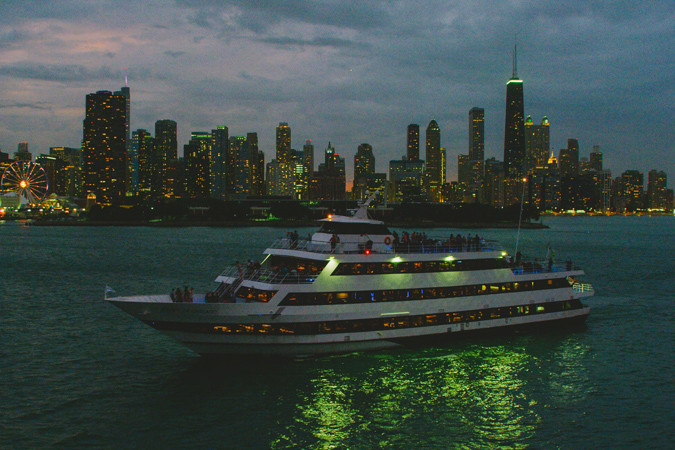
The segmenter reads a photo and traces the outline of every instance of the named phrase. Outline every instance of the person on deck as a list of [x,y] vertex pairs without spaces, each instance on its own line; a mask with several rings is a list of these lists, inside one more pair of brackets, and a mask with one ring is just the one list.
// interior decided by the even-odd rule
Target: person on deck
[[553,250],[550,245],[550,242],[548,245],[546,256],[546,258],[548,266],[548,271],[551,271],[553,263],[554,254]]

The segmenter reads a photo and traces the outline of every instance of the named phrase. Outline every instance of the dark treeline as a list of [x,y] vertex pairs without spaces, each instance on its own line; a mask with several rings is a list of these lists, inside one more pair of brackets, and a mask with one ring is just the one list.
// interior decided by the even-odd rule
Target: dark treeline
[[[121,205],[93,205],[84,218],[85,223],[121,223],[170,225],[210,225],[247,224],[284,225],[290,223],[311,225],[317,220],[325,217],[331,213],[344,215],[357,206],[354,201],[331,201],[307,202],[284,199],[267,199],[234,201],[177,199]],[[402,203],[370,209],[369,213],[372,218],[384,221],[392,225],[445,226],[453,225],[478,226],[514,226],[519,222],[520,204],[502,209],[480,204],[448,203]],[[538,211],[526,206],[523,211],[523,223],[528,224],[539,217]]]

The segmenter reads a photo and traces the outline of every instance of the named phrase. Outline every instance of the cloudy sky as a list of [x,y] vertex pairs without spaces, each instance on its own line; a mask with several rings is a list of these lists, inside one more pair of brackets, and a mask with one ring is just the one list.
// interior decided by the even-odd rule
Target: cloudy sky
[[292,147],[300,149],[306,139],[312,139],[319,159],[329,141],[346,160],[349,179],[357,146],[364,141],[373,146],[378,171],[386,171],[389,159],[399,159],[405,152],[406,126],[417,122],[423,132],[431,119],[437,120],[448,155],[448,179],[455,180],[457,155],[468,151],[468,110],[475,106],[485,108],[486,156],[503,159],[505,83],[511,75],[514,39],[518,41],[518,74],[524,81],[525,113],[538,123],[545,114],[551,122],[551,144],[557,155],[569,137],[578,138],[582,156],[587,156],[595,143],[603,150],[605,165],[615,176],[627,169],[664,169],[674,185],[675,47],[675,1],[571,1],[567,0],[513,1],[400,1],[160,0],[1,0],[0,5],[0,149],[13,155],[20,141],[28,141],[32,154],[47,153],[50,146],[80,146],[86,94],[100,90],[117,90],[124,84],[125,67],[132,96],[131,127],[153,130],[155,120],[169,118],[178,121],[180,154],[192,131],[227,125],[232,136],[257,131],[267,161],[274,157],[274,128],[283,120],[292,128]]

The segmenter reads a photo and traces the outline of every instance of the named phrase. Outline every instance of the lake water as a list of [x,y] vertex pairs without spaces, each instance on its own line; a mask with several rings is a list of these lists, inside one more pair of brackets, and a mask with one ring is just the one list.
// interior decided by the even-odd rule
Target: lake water
[[[334,448],[486,448],[490,447],[579,448],[671,448],[675,439],[675,385],[673,381],[673,333],[675,322],[675,217],[544,217],[549,229],[521,231],[519,247],[526,256],[543,257],[550,242],[559,260],[569,257],[587,271],[584,280],[594,284],[597,294],[586,302],[592,307],[585,330],[459,339],[439,346],[291,361],[206,360],[101,300],[108,284],[121,295],[160,293],[188,284],[198,291],[214,289],[213,280],[226,265],[258,256],[272,239],[285,236],[287,230],[270,228],[35,227],[0,222],[0,448],[67,447]],[[516,230],[469,230],[437,229],[424,231],[431,235],[469,232],[500,240],[512,253]],[[311,229],[298,229],[302,237]]]

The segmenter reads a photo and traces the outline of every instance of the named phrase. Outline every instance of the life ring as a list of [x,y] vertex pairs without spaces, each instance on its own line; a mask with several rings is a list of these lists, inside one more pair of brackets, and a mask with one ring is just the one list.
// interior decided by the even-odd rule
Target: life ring
[[390,245],[391,243],[391,238],[388,236],[387,235],[384,239],[384,244],[386,245]]

